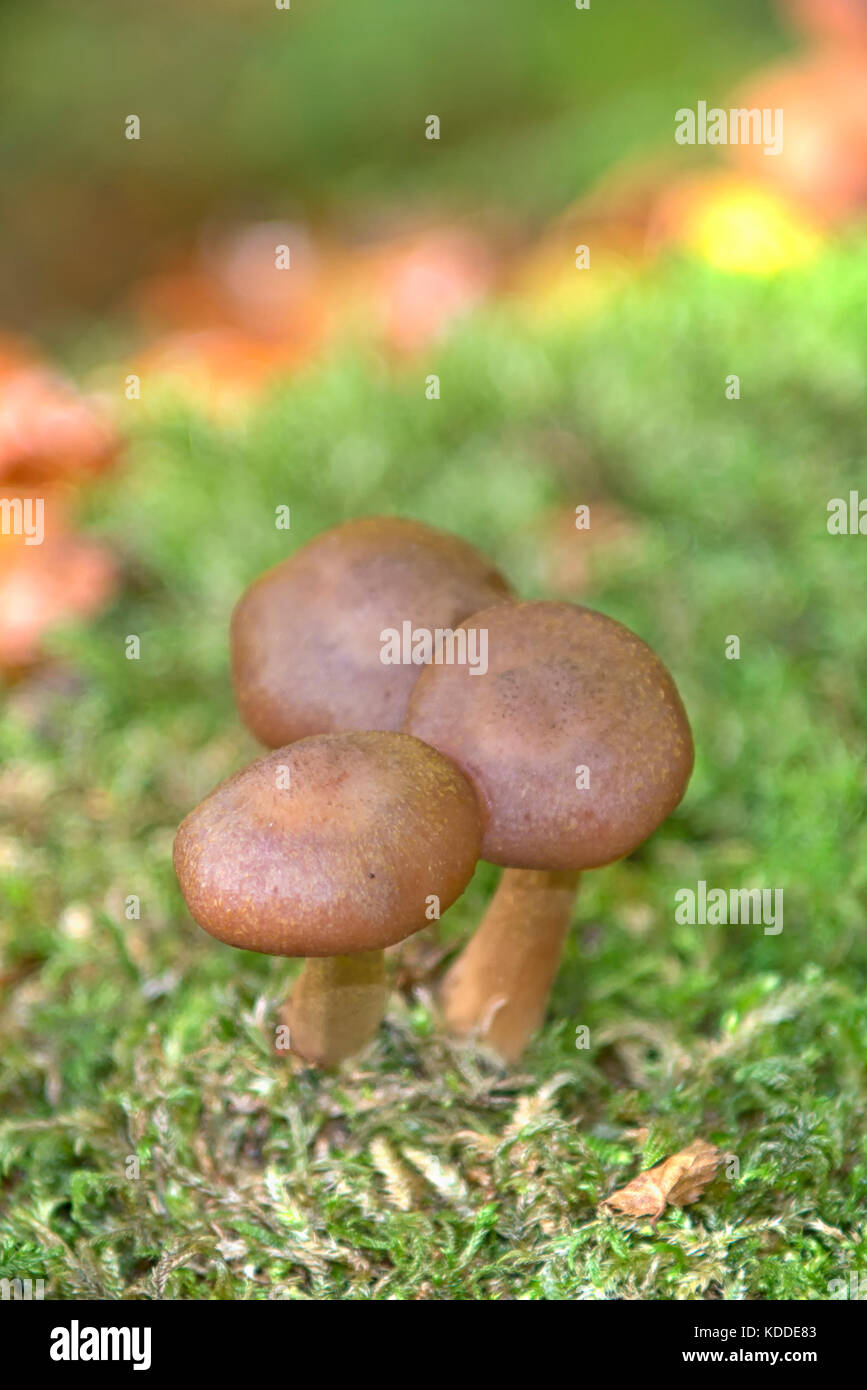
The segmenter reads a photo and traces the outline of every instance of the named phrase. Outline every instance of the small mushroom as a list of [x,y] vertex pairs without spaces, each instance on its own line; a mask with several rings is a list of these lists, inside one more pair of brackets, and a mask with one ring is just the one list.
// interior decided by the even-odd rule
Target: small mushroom
[[651,649],[625,626],[590,609],[560,602],[524,602],[476,613],[463,626],[488,630],[488,674],[470,679],[465,666],[428,666],[412,691],[404,728],[446,754],[472,781],[484,813],[482,857],[507,869],[481,926],[445,977],[441,996],[445,1018],[454,1031],[479,1035],[507,1061],[517,1058],[541,1020],[559,963],[581,871],[610,863],[634,851],[681,801],[693,766],[693,745],[687,717],[670,673]]
[[469,781],[445,758],[413,737],[400,733],[367,732],[310,737],[266,755],[221,784],[181,823],[174,845],[174,863],[181,889],[195,921],[217,939],[237,947],[277,955],[308,957],[287,1006],[291,1049],[315,1064],[330,1066],[360,1049],[379,1026],[387,998],[383,950],[425,926],[433,896],[443,910],[462,894],[474,870],[482,837],[478,805]]
[[400,729],[411,689],[419,674],[419,664],[383,664],[383,632],[389,629],[453,629],[472,613],[512,598],[507,583],[482,554],[460,539],[412,520],[377,516],[345,523],[323,533],[253,582],[236,605],[231,624],[231,665],[237,704],[246,726],[266,746],[276,748],[308,735],[361,729],[391,731]]

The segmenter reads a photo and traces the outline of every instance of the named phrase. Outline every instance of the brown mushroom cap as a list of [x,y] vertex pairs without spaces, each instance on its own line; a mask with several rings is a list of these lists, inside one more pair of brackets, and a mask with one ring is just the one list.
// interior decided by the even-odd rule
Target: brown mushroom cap
[[[681,800],[693,766],[693,745],[687,717],[672,678],[655,653],[628,628],[588,608],[554,602],[529,602],[494,608],[474,615],[464,626],[488,631],[488,669],[485,675],[471,674],[467,666],[428,666],[414,687],[404,727],[451,758],[472,781],[487,817],[481,855],[489,861],[513,868],[577,870],[600,866],[628,854],[644,841]],[[578,790],[575,771],[582,765],[589,769],[589,787]]]
[[453,628],[474,612],[510,598],[509,586],[483,555],[460,539],[411,520],[386,517],[353,521],[328,530],[256,580],[239,599],[231,621],[231,665],[237,703],[244,723],[265,746],[278,747],[312,734],[350,730],[399,730],[419,666],[385,664],[381,660],[383,631],[409,620],[415,628]]
[[436,894],[444,911],[463,891],[473,873],[482,840],[478,804],[470,784],[449,761],[416,739],[401,733],[359,733],[310,737],[259,759],[220,785],[181,823],[174,845],[174,868],[192,915],[205,930],[227,944],[276,955],[325,956],[366,951],[391,945],[427,924],[428,895]]

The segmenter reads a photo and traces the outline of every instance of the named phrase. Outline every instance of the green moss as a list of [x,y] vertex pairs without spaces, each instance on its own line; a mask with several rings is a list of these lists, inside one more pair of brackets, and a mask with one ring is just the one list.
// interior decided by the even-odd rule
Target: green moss
[[[79,675],[74,692],[39,684],[11,692],[0,731],[4,947],[0,1072],[0,1274],[47,1278],[50,1297],[291,1298],[827,1298],[829,1281],[865,1268],[865,833],[863,819],[867,653],[863,538],[828,536],[825,506],[863,478],[867,247],[854,243],[775,281],[729,280],[677,261],[627,289],[595,319],[534,331],[503,309],[471,321],[430,360],[395,373],[350,355],[277,389],[242,428],[130,405],[136,435],[127,471],[91,501],[90,522],[128,557],[135,581],[96,626],[57,637],[57,651]],[[252,576],[322,528],[360,512],[397,511],[455,530],[486,547],[528,594],[550,586],[541,515],[587,502],[619,507],[635,528],[632,542],[603,551],[578,597],[629,623],[658,649],[678,679],[693,723],[699,760],[688,797],[668,824],[630,861],[587,876],[546,1026],[519,1069],[505,1075],[440,1036],[431,1013],[429,984],[395,997],[372,1052],[336,1077],[292,1070],[272,1053],[273,1023],[293,965],[219,947],[189,921],[170,868],[171,835],[188,808],[256,750],[235,719],[227,676],[226,623],[233,600]],[[722,1172],[696,1206],[666,1213],[657,1228],[598,1215],[598,1202],[618,1184],[700,1134],[738,1158],[739,1177]],[[676,924],[674,893],[697,883],[784,888],[784,931]],[[446,941],[470,932],[497,877],[485,866],[442,926]],[[291,504],[292,532],[275,530],[274,507]],[[439,372],[443,399],[425,400],[424,376]],[[141,660],[124,659],[126,634],[142,637]],[[741,376],[741,401],[725,400],[727,373]],[[724,660],[727,635],[741,637],[741,660]],[[575,1050],[575,1028],[590,1027],[590,1049]],[[129,896],[140,898],[140,919],[124,916]]]

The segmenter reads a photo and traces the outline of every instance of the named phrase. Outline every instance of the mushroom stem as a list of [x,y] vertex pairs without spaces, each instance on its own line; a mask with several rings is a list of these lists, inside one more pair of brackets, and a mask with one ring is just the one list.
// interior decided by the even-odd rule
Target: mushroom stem
[[289,1027],[289,1043],[292,1051],[317,1066],[330,1067],[361,1050],[374,1036],[384,1014],[388,995],[384,951],[380,949],[348,955],[307,959],[285,1006],[284,1019]]
[[549,994],[559,965],[580,877],[577,871],[506,869],[489,907],[476,933],[444,976],[440,998],[444,1018],[451,1029],[460,1034],[473,1034],[497,1052],[504,1061],[516,1060],[543,1019]]

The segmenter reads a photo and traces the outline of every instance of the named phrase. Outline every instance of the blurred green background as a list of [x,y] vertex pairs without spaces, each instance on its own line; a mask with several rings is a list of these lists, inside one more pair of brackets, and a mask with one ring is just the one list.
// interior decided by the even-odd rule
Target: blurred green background
[[[728,88],[757,63],[793,45],[766,3],[675,0],[654,7],[632,0],[579,12],[566,0],[480,0],[398,5],[382,0],[351,6],[331,0],[295,0],[290,11],[277,11],[265,0],[158,0],[145,6],[85,0],[76,5],[8,0],[0,15],[0,156],[4,171],[0,233],[0,295],[4,316],[27,328],[68,318],[70,310],[104,308],[123,288],[215,217],[303,217],[350,229],[416,208],[483,217],[505,234],[549,219],[617,159],[671,146],[673,107]],[[437,143],[424,140],[424,117],[433,111],[440,116],[444,135]],[[141,141],[123,139],[124,118],[133,112],[142,119]]]

